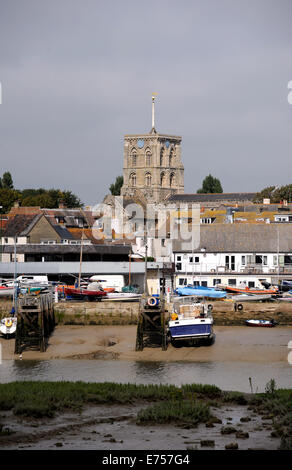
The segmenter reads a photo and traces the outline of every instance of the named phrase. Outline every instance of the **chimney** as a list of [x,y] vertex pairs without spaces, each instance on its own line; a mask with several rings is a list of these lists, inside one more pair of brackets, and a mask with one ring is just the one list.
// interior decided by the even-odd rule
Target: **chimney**
[[65,200],[60,200],[59,203],[58,207],[60,208],[58,209],[65,209],[67,207],[64,201]]

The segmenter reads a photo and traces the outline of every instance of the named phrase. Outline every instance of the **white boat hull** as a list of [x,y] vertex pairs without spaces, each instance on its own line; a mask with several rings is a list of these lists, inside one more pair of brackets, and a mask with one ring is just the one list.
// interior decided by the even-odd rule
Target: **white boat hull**
[[0,297],[11,296],[13,296],[14,290],[14,288],[12,287],[1,287],[0,290]]

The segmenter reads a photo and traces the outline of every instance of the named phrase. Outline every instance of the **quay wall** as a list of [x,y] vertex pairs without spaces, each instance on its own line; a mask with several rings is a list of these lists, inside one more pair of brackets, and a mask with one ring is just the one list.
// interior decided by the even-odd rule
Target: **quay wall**
[[[139,307],[139,302],[101,301],[103,302],[60,302],[54,306],[55,316],[57,324],[68,325],[128,325],[137,323]],[[287,302],[242,302],[243,310],[234,312],[234,302],[218,301],[211,302],[207,302],[213,305],[213,316],[215,325],[244,325],[246,319],[273,319],[283,326],[292,326],[292,306]],[[12,305],[12,300],[0,299],[0,319],[10,313]],[[166,304],[167,311],[171,313],[172,309],[172,304]]]

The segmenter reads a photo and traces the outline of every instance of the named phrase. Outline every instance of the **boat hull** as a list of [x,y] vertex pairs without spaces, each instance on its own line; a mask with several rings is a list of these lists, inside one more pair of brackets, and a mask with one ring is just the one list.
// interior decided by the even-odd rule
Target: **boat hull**
[[252,327],[264,327],[268,328],[275,327],[276,325],[276,323],[271,321],[265,320],[246,320],[246,325]]
[[92,300],[96,299],[101,300],[104,296],[104,299],[107,295],[108,294],[104,291],[99,291],[89,290],[80,288],[65,288],[64,291],[67,296],[78,299],[85,299]]
[[213,334],[213,324],[212,320],[189,319],[187,320],[175,320],[169,322],[169,330],[171,339],[173,340],[202,339],[210,339]]
[[14,287],[0,287],[0,297],[13,296],[14,291]]

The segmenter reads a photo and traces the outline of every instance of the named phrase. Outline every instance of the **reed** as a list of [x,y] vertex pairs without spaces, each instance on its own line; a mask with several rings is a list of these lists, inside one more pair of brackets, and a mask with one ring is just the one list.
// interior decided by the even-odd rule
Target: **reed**
[[170,401],[168,402],[157,403],[140,411],[137,416],[137,424],[164,424],[168,423],[185,424],[195,426],[199,423],[208,421],[211,416],[209,407],[205,404],[198,401]]

